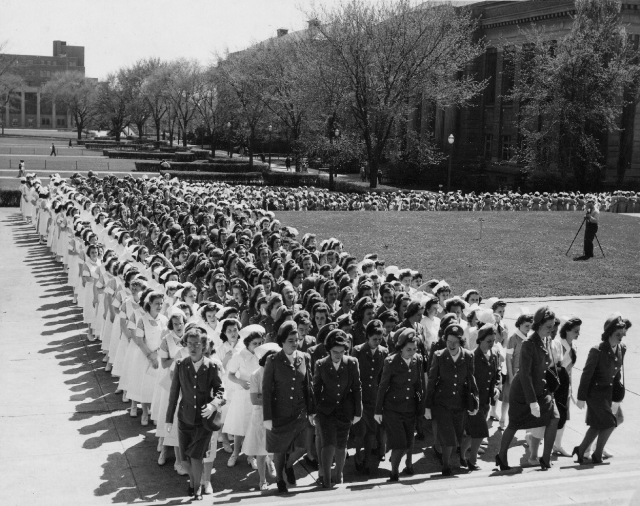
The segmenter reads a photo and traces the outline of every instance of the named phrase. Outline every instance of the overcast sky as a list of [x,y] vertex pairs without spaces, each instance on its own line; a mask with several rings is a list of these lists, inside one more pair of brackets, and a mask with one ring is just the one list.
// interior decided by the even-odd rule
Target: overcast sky
[[214,53],[240,49],[255,41],[274,36],[278,28],[301,29],[305,27],[311,0],[53,0],[0,0],[0,41],[7,42],[4,52],[19,54],[52,55],[53,40],[65,41],[70,45],[84,46],[86,73],[88,77],[104,78],[109,72],[143,58],[154,57],[169,59],[180,57],[195,58],[205,63],[211,60]]

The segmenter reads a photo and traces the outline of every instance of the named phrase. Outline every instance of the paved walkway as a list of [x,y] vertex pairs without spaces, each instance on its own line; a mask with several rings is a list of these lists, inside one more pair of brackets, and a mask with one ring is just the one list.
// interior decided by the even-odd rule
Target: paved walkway
[[[54,263],[30,227],[21,222],[16,209],[0,209],[0,337],[2,345],[0,364],[0,497],[1,505],[101,505],[123,503],[185,504],[186,481],[173,471],[171,458],[164,467],[157,466],[156,442],[152,426],[144,428],[127,414],[110,375],[104,372],[98,343],[87,343],[79,309],[73,305],[60,265]],[[414,478],[403,477],[399,484],[387,485],[388,459],[368,481],[354,474],[352,460],[347,461],[345,483],[331,492],[319,492],[313,485],[316,474],[296,464],[299,485],[284,499],[271,489],[264,493],[256,492],[257,477],[242,458],[233,470],[226,466],[227,454],[219,452],[213,481],[215,503],[329,504],[344,503],[383,505],[429,500],[429,504],[505,504],[516,502],[530,504],[639,504],[640,464],[636,456],[640,443],[640,366],[638,341],[640,320],[627,334],[627,394],[623,407],[627,420],[613,435],[607,449],[615,456],[603,466],[576,466],[570,458],[557,459],[551,471],[541,472],[538,468],[520,467],[512,473],[495,472],[492,460],[500,441],[500,433],[492,427],[488,450],[480,463],[482,470],[471,474],[460,473],[451,479],[441,479],[438,465],[430,449],[431,437],[416,449]],[[629,295],[617,297],[552,300],[549,305],[560,314],[576,314],[585,319],[576,367],[581,370],[589,347],[598,342],[602,323],[608,314],[617,309],[638,321],[640,297]],[[582,413],[574,407],[565,437],[566,449],[578,444],[585,430]],[[508,456],[512,466],[523,462],[522,431]],[[520,303],[512,300],[506,317],[512,320]],[[533,310],[542,300],[533,300],[524,302]]]

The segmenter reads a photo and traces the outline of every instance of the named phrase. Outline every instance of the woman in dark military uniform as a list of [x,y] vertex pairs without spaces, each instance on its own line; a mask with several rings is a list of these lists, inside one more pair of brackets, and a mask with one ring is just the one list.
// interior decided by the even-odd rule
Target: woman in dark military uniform
[[545,426],[544,439],[544,455],[539,460],[542,469],[548,469],[550,465],[550,458],[558,426],[559,416],[552,394],[548,389],[546,383],[546,373],[553,361],[551,352],[550,339],[556,320],[555,315],[546,305],[536,311],[532,328],[534,332],[529,338],[522,343],[520,359],[520,368],[512,382],[509,400],[509,423],[502,437],[500,452],[496,456],[496,464],[503,470],[508,470],[507,452],[513,438],[518,430]]
[[[464,330],[457,322],[445,328],[444,335],[447,348],[436,352],[433,357],[432,363],[428,375],[428,383],[426,397],[426,418],[435,418],[438,428],[437,436],[442,449],[442,476],[449,476],[453,475],[449,462],[452,451],[462,443],[467,410],[472,407],[471,415],[475,415],[477,411],[477,402],[478,390],[474,375],[474,358],[472,353],[462,347]],[[471,396],[476,400],[471,407],[469,400]]]
[[377,396],[374,419],[379,423],[383,423],[387,434],[388,446],[392,451],[390,460],[392,465],[390,481],[399,481],[399,467],[402,456],[406,453],[406,467],[404,472],[410,476],[414,474],[412,462],[412,454],[416,417],[424,415],[424,404],[425,384],[423,362],[422,357],[417,352],[419,339],[414,330],[405,328],[397,331],[393,338],[396,343],[396,353],[385,359],[379,388]]
[[[287,481],[293,485],[297,484],[292,464],[304,453],[305,441],[305,430],[307,426],[307,419],[313,412],[310,358],[308,354],[297,351],[297,324],[292,321],[287,321],[279,328],[276,342],[282,347],[282,351],[270,356],[265,365],[263,380],[263,397],[264,425],[267,430],[266,439],[266,448],[269,453],[274,453],[278,492],[287,493],[287,485],[283,478],[283,472],[287,474]],[[290,453],[288,463],[286,453]]]
[[[589,428],[581,444],[573,449],[573,455],[577,455],[578,463],[582,464],[585,452],[597,437],[596,448],[592,455],[592,463],[602,463],[602,455],[606,442],[619,422],[621,413],[619,405],[623,398],[624,386],[620,383],[626,346],[621,342],[627,331],[631,326],[631,322],[618,314],[614,314],[605,321],[601,344],[590,349],[581,378],[577,398],[577,404],[580,409],[587,405],[586,422]],[[614,385],[617,390],[614,394]]]
[[364,344],[366,341],[366,326],[373,318],[375,305],[370,297],[363,297],[357,301],[354,307],[352,315],[353,322],[353,327],[351,333],[353,346]]
[[323,470],[322,477],[323,488],[331,488],[331,468],[335,456],[336,468],[335,483],[342,483],[342,475],[345,461],[347,441],[352,423],[357,423],[362,417],[362,392],[358,362],[355,358],[345,355],[349,349],[349,338],[344,331],[335,329],[328,334],[325,345],[330,355],[316,362],[313,380],[313,388],[316,405],[315,421],[320,430],[322,441],[320,464]]
[[[376,400],[384,362],[389,353],[388,349],[382,345],[383,339],[383,323],[379,320],[373,320],[366,326],[366,343],[353,347],[352,354],[358,361],[362,385],[362,394],[363,410],[362,419],[354,426],[356,455],[355,456],[355,466],[357,471],[366,475],[370,474],[369,459],[378,428],[374,418]],[[361,454],[361,450],[364,446],[364,455]]]
[[[480,469],[477,465],[477,454],[483,439],[489,437],[489,430],[487,422],[491,399],[495,399],[499,396],[501,380],[499,358],[493,348],[496,336],[496,328],[491,325],[485,325],[478,332],[476,342],[479,346],[473,351],[474,367],[474,375],[478,389],[479,410],[476,414],[467,418],[466,429],[466,437],[461,449],[461,463],[466,460],[468,470],[472,471]],[[465,452],[470,449],[468,460]]]
[[[211,429],[203,424],[203,418],[209,418],[221,407],[224,390],[219,365],[202,354],[208,343],[206,331],[200,328],[188,330],[183,339],[188,348],[189,356],[176,362],[165,420],[167,433],[171,432],[175,412],[178,408],[178,435],[180,451],[185,459],[183,463],[189,472],[190,478],[189,495],[194,496],[195,500],[202,500],[200,483],[203,472],[203,459],[209,449],[212,433]],[[178,400],[181,393],[182,396],[178,407]]]

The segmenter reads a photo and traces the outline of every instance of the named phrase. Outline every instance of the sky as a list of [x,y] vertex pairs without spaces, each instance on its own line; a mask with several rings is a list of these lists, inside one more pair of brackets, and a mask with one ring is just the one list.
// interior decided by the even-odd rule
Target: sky
[[[53,40],[66,41],[68,45],[85,46],[86,77],[104,78],[108,73],[145,58],[158,57],[168,60],[180,57],[194,58],[205,64],[213,60],[214,54],[242,49],[254,42],[275,36],[277,28],[285,28],[291,31],[305,28],[312,0],[44,0],[0,0],[0,42],[6,42],[3,52],[15,54],[52,55]],[[332,3],[336,0],[323,0]]]
[[[51,56],[54,39],[66,41],[68,45],[85,46],[85,76],[104,79],[107,74],[146,58],[157,57],[167,60],[183,57],[196,59],[205,64],[211,62],[216,54],[243,49],[255,42],[275,36],[277,28],[285,28],[292,31],[306,28],[309,15],[313,10],[314,0],[49,0],[0,0],[0,44],[5,43],[3,53]],[[337,4],[340,0],[315,0],[329,6]],[[454,3],[469,3],[468,0],[454,0]]]

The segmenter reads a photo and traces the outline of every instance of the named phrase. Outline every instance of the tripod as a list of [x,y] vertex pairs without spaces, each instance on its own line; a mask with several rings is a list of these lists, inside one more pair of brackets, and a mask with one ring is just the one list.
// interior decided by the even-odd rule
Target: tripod
[[[585,223],[587,219],[586,215],[583,219],[579,229],[574,238],[565,255],[566,256],[567,256],[580,232]],[[605,255],[598,238],[596,233],[594,236],[601,252],[602,252],[603,256],[605,259]]]

